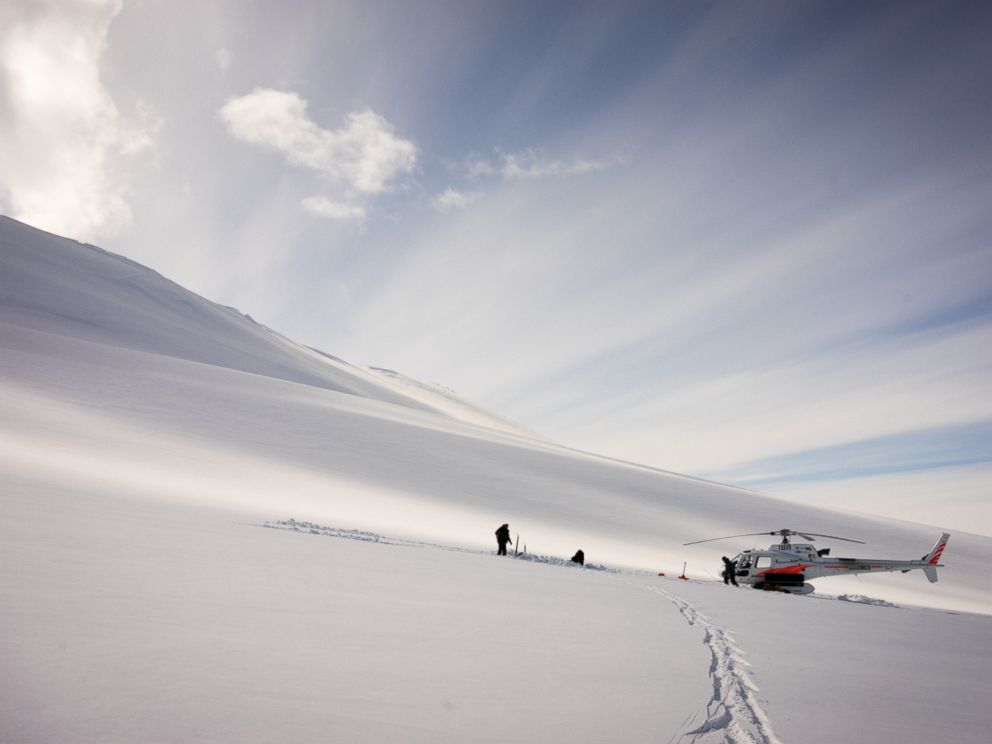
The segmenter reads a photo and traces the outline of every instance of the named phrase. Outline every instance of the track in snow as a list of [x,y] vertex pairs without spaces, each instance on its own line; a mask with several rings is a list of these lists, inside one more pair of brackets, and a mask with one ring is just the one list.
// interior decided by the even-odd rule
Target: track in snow
[[690,625],[700,627],[704,633],[703,640],[711,652],[711,662],[709,672],[713,687],[711,699],[706,703],[705,719],[697,723],[700,714],[694,714],[686,720],[681,730],[670,741],[710,742],[723,740],[729,744],[781,744],[757,698],[757,689],[747,673],[748,663],[727,629],[713,623],[690,603],[678,596],[660,587],[646,586],[650,591],[660,594],[673,603]]

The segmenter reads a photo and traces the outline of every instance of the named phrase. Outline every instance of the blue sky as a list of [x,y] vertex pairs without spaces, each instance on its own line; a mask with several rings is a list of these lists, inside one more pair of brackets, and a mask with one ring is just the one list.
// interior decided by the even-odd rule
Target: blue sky
[[193,2],[5,2],[0,17],[0,190],[0,209],[13,217],[123,253],[216,301],[235,306],[288,336],[359,364],[384,366],[453,388],[463,396],[571,446],[802,499],[992,534],[992,202],[992,12],[987,3],[703,2],[594,3],[392,2]]

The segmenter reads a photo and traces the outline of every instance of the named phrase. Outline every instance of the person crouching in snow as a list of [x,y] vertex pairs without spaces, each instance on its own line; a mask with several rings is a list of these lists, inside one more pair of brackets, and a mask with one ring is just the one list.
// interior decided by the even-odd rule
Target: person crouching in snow
[[580,548],[571,559],[571,562],[574,562],[584,566],[584,553]]

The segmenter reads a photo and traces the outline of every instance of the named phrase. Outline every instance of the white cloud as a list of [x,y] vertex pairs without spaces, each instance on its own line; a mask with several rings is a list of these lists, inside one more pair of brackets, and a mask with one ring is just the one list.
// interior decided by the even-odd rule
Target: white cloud
[[315,196],[303,199],[302,204],[307,211],[316,216],[339,221],[363,221],[367,215],[365,206],[341,203],[322,196]]
[[89,0],[84,2],[8,4],[0,12],[0,161],[0,194],[11,216],[45,229],[86,240],[115,234],[130,222],[131,214],[127,199],[128,157],[152,147],[155,123],[147,110],[137,116],[139,123],[125,121],[99,78],[99,61],[106,48],[108,28],[122,6],[120,0]]
[[448,188],[433,199],[432,205],[437,211],[444,212],[456,209],[464,209],[479,200],[482,196],[482,192],[464,192],[452,188]]
[[501,154],[501,162],[500,172],[505,179],[530,179],[552,177],[567,177],[606,169],[616,164],[616,161],[609,161],[578,159],[570,161],[565,161],[549,158],[542,150],[532,149],[526,149],[519,152]]
[[544,150],[536,148],[528,148],[515,152],[499,152],[495,159],[490,159],[474,157],[466,159],[451,169],[470,179],[489,178],[499,176],[506,180],[514,180],[569,177],[608,169],[620,163],[621,159],[601,160],[592,160],[581,158],[570,160],[562,160],[549,157]]
[[348,190],[370,195],[387,192],[398,177],[413,170],[417,157],[417,148],[412,142],[395,136],[391,123],[371,110],[353,112],[347,115],[345,125],[335,130],[323,129],[308,117],[306,101],[296,93],[259,88],[247,95],[229,100],[221,110],[221,116],[235,137],[245,142],[281,152],[292,164],[312,169],[337,182]]
[[499,171],[498,167],[490,161],[483,159],[476,159],[465,162],[463,169],[467,177],[472,178],[488,177],[497,175]]

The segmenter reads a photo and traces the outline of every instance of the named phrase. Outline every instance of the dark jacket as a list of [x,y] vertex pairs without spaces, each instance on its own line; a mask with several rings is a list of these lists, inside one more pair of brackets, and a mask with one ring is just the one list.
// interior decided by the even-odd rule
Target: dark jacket
[[508,525],[505,524],[496,530],[495,534],[497,538],[498,543],[504,544],[511,541],[510,531],[509,530]]

